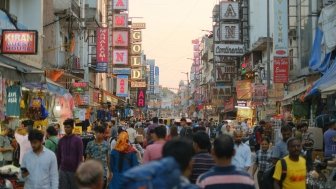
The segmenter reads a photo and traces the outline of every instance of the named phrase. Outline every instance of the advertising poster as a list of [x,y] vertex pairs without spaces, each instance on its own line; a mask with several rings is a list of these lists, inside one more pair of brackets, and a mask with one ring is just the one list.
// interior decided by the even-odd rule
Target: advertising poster
[[116,96],[121,97],[128,97],[128,75],[118,75],[117,78],[117,83]]
[[237,99],[251,99],[252,97],[252,92],[251,81],[249,80],[239,80],[241,81],[236,81],[236,87]]

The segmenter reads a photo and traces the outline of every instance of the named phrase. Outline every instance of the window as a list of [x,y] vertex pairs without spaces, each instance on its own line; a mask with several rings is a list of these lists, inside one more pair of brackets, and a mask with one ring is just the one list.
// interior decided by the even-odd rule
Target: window
[[294,54],[294,50],[292,49],[290,49],[289,52],[289,64],[290,70],[291,72],[294,68],[293,58]]
[[9,11],[9,1],[11,0],[1,0],[0,3],[0,9],[2,10]]

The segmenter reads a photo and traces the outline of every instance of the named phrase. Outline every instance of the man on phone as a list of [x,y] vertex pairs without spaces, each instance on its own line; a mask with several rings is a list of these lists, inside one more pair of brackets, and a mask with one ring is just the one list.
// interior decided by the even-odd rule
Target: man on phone
[[41,131],[34,129],[29,132],[28,139],[32,147],[32,150],[28,151],[24,156],[22,161],[21,168],[22,175],[25,180],[25,189],[34,189],[38,188],[43,189],[58,189],[59,183],[57,165],[57,160],[55,154],[51,151],[43,146],[43,139],[44,135]]

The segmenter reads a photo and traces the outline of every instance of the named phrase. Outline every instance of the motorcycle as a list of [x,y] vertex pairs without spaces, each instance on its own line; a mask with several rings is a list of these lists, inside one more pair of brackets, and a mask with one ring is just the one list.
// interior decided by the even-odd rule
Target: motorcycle
[[19,189],[23,188],[24,185],[23,182],[19,181],[18,177],[20,170],[19,168],[12,165],[5,165],[7,166],[0,167],[0,189]]

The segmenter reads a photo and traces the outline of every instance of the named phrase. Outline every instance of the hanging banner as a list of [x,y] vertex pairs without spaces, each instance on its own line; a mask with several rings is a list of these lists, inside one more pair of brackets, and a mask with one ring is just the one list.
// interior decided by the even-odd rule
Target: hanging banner
[[140,107],[145,107],[146,91],[146,89],[138,89],[137,98],[137,106]]
[[4,54],[36,54],[37,52],[38,46],[38,33],[37,31],[23,30],[18,31],[12,30],[2,30],[2,37],[1,52]]
[[116,96],[121,97],[128,97],[128,76],[126,75],[118,75],[117,78],[117,83]]
[[236,81],[236,88],[237,98],[238,100],[242,99],[247,100],[252,98],[252,92],[251,81],[249,80],[238,80],[240,81]]
[[274,61],[274,66],[273,70],[274,74],[273,82],[276,83],[287,83],[288,81],[289,74],[288,65],[288,59],[287,57],[283,58],[276,58],[275,56],[273,63]]
[[287,57],[288,55],[288,2],[287,0],[283,0],[279,1],[280,0],[275,0],[274,3],[274,22],[272,22],[277,24],[274,24],[274,40],[273,38],[274,56],[277,57]]
[[108,61],[108,28],[104,27],[105,28],[97,28],[97,32],[96,30],[97,35],[96,44],[97,42],[96,51],[96,60],[98,63],[105,62],[107,63]]

